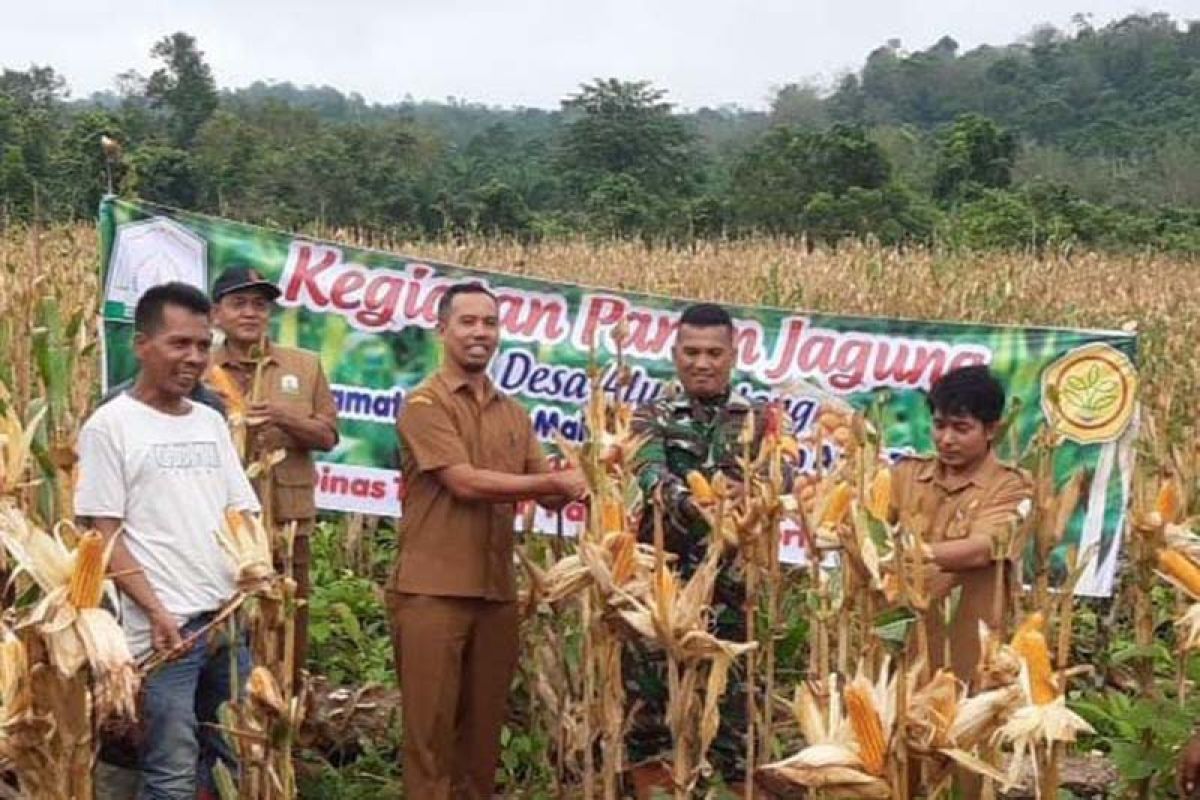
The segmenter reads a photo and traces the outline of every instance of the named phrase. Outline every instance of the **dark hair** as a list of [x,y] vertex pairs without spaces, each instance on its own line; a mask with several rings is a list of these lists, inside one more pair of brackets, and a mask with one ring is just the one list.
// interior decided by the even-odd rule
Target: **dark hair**
[[1001,419],[1005,404],[1005,389],[986,365],[972,365],[951,370],[935,381],[927,397],[929,411],[952,416],[971,416],[985,424],[995,423]]
[[137,302],[134,318],[135,331],[147,335],[153,335],[162,327],[164,319],[164,307],[168,305],[180,306],[197,314],[208,315],[211,309],[211,302],[203,292],[190,284],[176,281],[154,286],[147,290]]
[[682,313],[679,319],[679,324],[697,327],[724,327],[733,335],[734,329],[733,320],[727,311],[719,305],[708,303],[701,303],[688,306]]
[[497,299],[494,293],[481,283],[472,281],[454,284],[447,288],[439,299],[437,310],[438,321],[444,322],[449,317],[454,299],[458,296],[472,294],[483,294],[498,303]]

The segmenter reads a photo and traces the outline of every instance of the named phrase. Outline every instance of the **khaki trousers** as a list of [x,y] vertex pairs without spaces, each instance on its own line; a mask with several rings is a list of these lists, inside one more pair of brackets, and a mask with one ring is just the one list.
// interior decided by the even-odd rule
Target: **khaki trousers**
[[402,768],[406,797],[428,800],[486,800],[493,796],[501,728],[505,720],[507,696],[518,658],[518,612],[516,602],[496,602],[475,598],[445,597],[387,592],[387,603],[401,688],[404,743]]

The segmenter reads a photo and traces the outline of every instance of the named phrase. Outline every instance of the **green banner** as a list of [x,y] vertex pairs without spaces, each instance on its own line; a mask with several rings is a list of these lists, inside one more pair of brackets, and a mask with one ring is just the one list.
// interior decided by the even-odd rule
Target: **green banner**
[[[133,307],[148,286],[179,279],[207,290],[216,276],[231,265],[252,265],[283,291],[273,323],[274,341],[318,352],[339,407],[340,445],[318,463],[318,506],[327,509],[391,515],[399,513],[397,459],[393,421],[406,395],[437,367],[441,353],[434,330],[437,300],[447,284],[469,279],[485,282],[499,297],[503,343],[491,369],[497,386],[527,406],[538,434],[549,443],[556,431],[575,441],[584,435],[581,406],[589,391],[587,367],[593,347],[599,364],[613,361],[612,329],[624,319],[631,334],[624,353],[633,375],[622,391],[629,402],[647,402],[664,391],[672,377],[669,349],[683,300],[542,281],[350,247],[139,202],[107,198],[100,209],[106,386],[125,380],[137,371],[131,348]],[[1130,480],[1136,387],[1136,337],[1120,332],[965,324],[831,315],[765,307],[729,306],[736,323],[738,370],[733,378],[736,392],[781,400],[801,440],[819,415],[822,394],[834,394],[862,409],[881,398],[886,442],[893,454],[931,451],[931,424],[923,395],[933,380],[953,366],[988,363],[1019,406],[1012,437],[1022,448],[1048,419],[1065,438],[1055,464],[1060,483],[1081,467],[1092,473],[1087,498],[1070,521],[1063,545],[1097,546],[1098,555],[1080,581],[1080,594],[1110,594]],[[822,453],[802,449],[802,469],[838,456],[836,445]],[[786,561],[798,557],[798,537],[785,535],[781,547]],[[601,379],[616,388],[615,371],[609,367]]]

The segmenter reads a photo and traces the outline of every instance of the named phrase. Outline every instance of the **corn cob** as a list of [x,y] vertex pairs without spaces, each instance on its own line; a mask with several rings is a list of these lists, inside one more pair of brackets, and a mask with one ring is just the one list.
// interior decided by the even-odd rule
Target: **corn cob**
[[1034,612],[1023,622],[1014,635],[1012,645],[1014,651],[1024,659],[1029,677],[1031,695],[1035,705],[1045,705],[1058,697],[1059,692],[1055,682],[1049,656],[1048,648],[1042,629],[1044,625],[1044,616],[1039,612]]
[[1161,486],[1156,499],[1155,509],[1164,523],[1178,523],[1182,516],[1183,504],[1180,489],[1177,481],[1173,479],[1168,479]]
[[247,691],[252,701],[270,711],[281,715],[285,713],[286,707],[276,681],[271,672],[265,666],[257,666],[252,669],[248,680]]
[[619,501],[609,498],[604,501],[602,505],[602,533],[621,532],[624,528],[624,511],[622,506]]
[[76,609],[93,608],[98,607],[103,591],[103,584],[105,568],[105,541],[102,535],[95,531],[87,531],[81,536],[75,552],[75,563],[68,590],[68,599]]
[[627,582],[634,574],[636,539],[631,534],[624,533],[617,535],[611,547],[612,555],[612,576],[614,585],[620,586]]
[[944,747],[948,742],[948,733],[957,716],[959,701],[959,685],[952,672],[943,669],[938,671],[928,686],[927,695],[929,699],[929,707],[937,728],[937,734],[936,743]]
[[659,620],[664,626],[669,625],[673,617],[673,613],[678,587],[674,573],[669,569],[662,569],[654,578],[654,599]]
[[1161,571],[1173,579],[1179,584],[1195,599],[1200,599],[1200,568],[1184,554],[1176,550],[1164,548],[1158,553],[1158,565]]
[[836,527],[846,518],[853,495],[853,491],[849,483],[842,481],[835,486],[821,516],[820,527]]
[[29,701],[27,683],[29,668],[26,648],[21,640],[9,630],[5,629],[0,640],[0,719],[11,719],[19,715],[27,706]]
[[716,502],[716,496],[711,484],[703,474],[693,470],[688,473],[686,477],[687,484],[692,495],[693,500],[700,505],[708,505]]
[[864,680],[853,681],[846,687],[845,694],[846,709],[855,738],[859,745],[859,756],[866,772],[878,776],[885,772],[886,748],[881,719],[874,703],[870,685]]
[[872,516],[881,521],[887,521],[890,514],[892,490],[892,476],[889,468],[883,467],[877,471],[870,485],[868,510]]

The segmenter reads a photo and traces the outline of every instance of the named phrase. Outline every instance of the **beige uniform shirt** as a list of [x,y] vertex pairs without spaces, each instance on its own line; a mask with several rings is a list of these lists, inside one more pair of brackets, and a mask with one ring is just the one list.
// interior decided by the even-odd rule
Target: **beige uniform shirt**
[[[318,358],[313,352],[270,344],[261,386],[263,400],[269,403],[279,403],[302,415],[323,419],[336,430],[337,420],[336,404]],[[305,520],[316,517],[315,492],[315,467],[310,450],[302,446],[291,436],[276,426],[266,425],[251,429],[251,453],[262,453],[284,448],[286,458],[270,472],[273,516],[276,521]],[[246,398],[250,397],[256,366],[255,362],[237,360],[225,347],[218,347],[212,355],[211,364],[225,371]],[[262,495],[262,487],[256,486]]]
[[458,464],[513,474],[543,473],[549,469],[525,408],[488,384],[481,401],[464,380],[439,371],[408,396],[398,421],[404,489],[402,494],[401,549],[388,586],[391,591],[416,594],[481,598],[496,601],[516,601],[516,589],[513,568],[514,504],[459,500],[441,483],[436,471]]
[[[935,458],[910,458],[896,466],[893,487],[893,520],[904,521],[922,520],[926,539],[930,543],[969,538],[977,538],[993,542],[1006,540],[1019,520],[1021,503],[1032,496],[1032,483],[1024,471],[1005,465],[990,452],[985,462],[971,477],[964,478],[947,474]],[[952,586],[962,587],[956,614],[945,631],[937,624],[930,624],[931,637],[930,648],[935,667],[943,665],[944,637],[949,636],[950,666],[961,680],[972,680],[980,655],[978,627],[981,620],[993,627],[998,626],[1003,607],[997,608],[997,581],[1001,582],[1001,605],[1008,595],[1007,582],[1014,578],[1012,567],[1017,555],[1010,547],[1010,559],[993,562],[985,567],[951,574]]]

